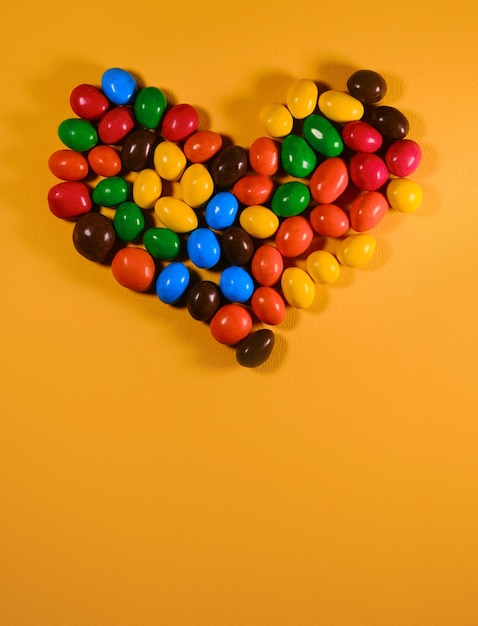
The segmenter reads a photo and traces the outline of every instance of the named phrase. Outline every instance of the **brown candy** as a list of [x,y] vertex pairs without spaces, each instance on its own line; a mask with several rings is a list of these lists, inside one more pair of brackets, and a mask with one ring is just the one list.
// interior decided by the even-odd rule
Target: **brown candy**
[[248,154],[246,150],[240,146],[233,145],[225,148],[218,153],[209,166],[209,171],[215,184],[219,187],[225,188],[231,186],[245,174],[248,168]]
[[116,240],[115,230],[112,221],[102,214],[94,212],[90,212],[79,218],[75,225],[73,232],[73,242],[76,249],[80,254],[89,260],[100,263],[105,262],[113,248]]
[[275,334],[269,329],[260,329],[248,335],[238,346],[236,350],[236,359],[241,366],[252,368],[257,367],[265,362],[271,354],[275,343]]
[[202,321],[207,321],[212,317],[219,307],[220,303],[220,293],[216,284],[212,281],[204,280],[197,283],[190,288],[187,297],[186,305],[189,313],[195,320]]
[[254,244],[250,235],[240,227],[236,226],[230,226],[224,231],[222,239],[222,250],[224,255],[232,265],[245,265],[251,259],[254,252]]
[[383,137],[395,140],[402,139],[408,134],[409,128],[409,122],[404,114],[394,107],[381,105],[377,107],[373,113],[372,124],[381,134]]
[[350,94],[364,104],[373,104],[383,99],[387,91],[387,86],[383,77],[375,71],[363,69],[356,72],[350,76],[347,82],[347,87]]
[[157,144],[157,140],[153,133],[146,129],[140,128],[130,133],[124,140],[121,153],[123,165],[125,169],[132,171],[139,171],[143,169],[152,167],[154,150]]

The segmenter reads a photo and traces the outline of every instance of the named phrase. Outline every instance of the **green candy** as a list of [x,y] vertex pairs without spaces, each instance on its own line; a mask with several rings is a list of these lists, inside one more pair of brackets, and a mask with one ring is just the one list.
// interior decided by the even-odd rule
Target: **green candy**
[[58,128],[58,135],[63,144],[72,150],[80,152],[88,151],[98,143],[98,135],[96,130],[92,124],[86,120],[75,118],[70,118],[61,122]]
[[114,176],[100,180],[93,190],[92,195],[93,202],[98,205],[106,207],[112,207],[117,206],[128,200],[130,189],[128,182],[119,176]]
[[170,260],[176,258],[180,251],[180,239],[177,233],[167,228],[154,227],[145,231],[143,238],[143,242],[146,249],[153,257],[164,260]]
[[137,95],[134,104],[134,112],[138,123],[145,128],[151,130],[157,128],[167,107],[167,101],[165,95],[159,88],[152,87],[146,87],[140,90]]
[[134,241],[142,232],[145,226],[145,219],[141,208],[133,202],[128,201],[120,204],[117,208],[113,219],[113,223],[116,233],[120,239],[126,242]]
[[281,162],[284,169],[289,175],[299,178],[304,178],[310,175],[316,167],[317,161],[317,155],[304,138],[295,134],[289,134],[283,140],[281,148]]
[[274,193],[271,202],[271,208],[274,213],[280,217],[288,217],[297,215],[303,212],[307,207],[310,201],[310,192],[307,185],[299,181],[288,181],[279,186]]
[[303,129],[303,135],[312,148],[320,154],[326,157],[337,157],[342,153],[344,145],[339,131],[332,125],[330,121],[318,114],[311,114],[304,120]]

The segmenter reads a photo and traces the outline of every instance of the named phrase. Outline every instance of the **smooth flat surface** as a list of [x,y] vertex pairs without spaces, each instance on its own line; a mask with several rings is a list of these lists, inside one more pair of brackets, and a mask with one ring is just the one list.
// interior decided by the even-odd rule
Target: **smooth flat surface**
[[[4,626],[472,626],[478,625],[477,360],[478,345],[477,254],[477,6],[468,0],[361,4],[275,1],[231,3],[98,3],[85,0],[79,7],[54,1],[28,10],[19,2],[10,6],[0,28],[2,91],[0,113],[1,294],[0,577],[0,624]],[[99,268],[76,253],[71,244],[72,226],[51,216],[45,198],[54,180],[47,168],[48,156],[61,146],[55,133],[60,120],[70,116],[68,95],[78,83],[98,83],[104,70],[115,65],[132,70],[148,84],[165,89],[174,99],[200,107],[206,125],[247,147],[262,132],[258,117],[262,104],[283,100],[291,80],[305,76],[343,90],[349,73],[363,67],[380,71],[390,84],[386,102],[403,110],[411,121],[410,137],[421,143],[425,159],[414,177],[424,189],[424,204],[415,215],[390,214],[377,231],[378,252],[366,269],[345,271],[335,287],[322,289],[312,309],[292,312],[277,331],[277,350],[268,365],[252,372],[236,365],[233,352],[211,340],[208,327],[150,297],[128,292],[113,280],[108,268]]]

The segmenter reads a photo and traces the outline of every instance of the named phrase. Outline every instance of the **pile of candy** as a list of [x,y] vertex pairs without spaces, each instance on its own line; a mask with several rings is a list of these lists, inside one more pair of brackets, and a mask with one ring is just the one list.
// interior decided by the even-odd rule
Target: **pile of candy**
[[[118,67],[103,72],[101,87],[82,83],[73,89],[69,101],[75,116],[62,121],[57,134],[65,147],[50,155],[49,170],[61,181],[50,189],[47,200],[52,213],[60,219],[74,220],[73,243],[78,252],[91,261],[110,265],[114,278],[123,286],[139,292],[155,291],[160,301],[167,304],[184,304],[193,319],[208,323],[214,340],[235,348],[237,361],[245,367],[255,367],[267,361],[275,343],[272,328],[283,321],[288,307],[307,308],[313,304],[317,284],[331,285],[337,280],[341,266],[360,267],[372,257],[377,242],[370,232],[391,209],[413,213],[422,201],[420,185],[409,178],[421,161],[420,145],[408,138],[409,122],[397,108],[378,104],[388,91],[383,77],[372,70],[358,70],[347,81],[348,93],[329,89],[320,93],[315,81],[301,78],[290,85],[284,103],[270,103],[259,112],[265,135],[255,140],[248,149],[235,145],[225,145],[223,137],[210,129],[199,129],[199,112],[190,104],[169,104],[163,92],[154,86],[139,87],[133,75]],[[331,239],[336,243],[333,253],[324,248]],[[200,272],[212,272],[217,280],[206,279]]]

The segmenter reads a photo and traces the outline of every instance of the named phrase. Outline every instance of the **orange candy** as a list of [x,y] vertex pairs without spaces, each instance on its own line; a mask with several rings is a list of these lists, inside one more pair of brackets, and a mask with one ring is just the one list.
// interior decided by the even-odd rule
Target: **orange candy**
[[89,169],[88,162],[84,155],[77,151],[66,149],[62,149],[51,154],[48,163],[49,168],[53,175],[62,180],[67,181],[78,181],[82,180],[87,176]]
[[244,307],[235,303],[223,305],[215,314],[210,321],[210,331],[215,340],[222,344],[229,345],[233,345],[238,343],[246,337],[247,337],[252,327],[252,317],[248,310]]
[[251,145],[249,149],[249,161],[252,169],[258,174],[266,176],[272,176],[277,173],[280,160],[280,151],[277,142],[269,137],[258,137]]
[[313,234],[313,230],[308,220],[300,215],[287,217],[281,224],[276,234],[275,240],[277,248],[283,257],[297,257],[304,253],[312,242]]
[[204,163],[210,159],[219,151],[222,146],[222,137],[217,133],[210,130],[201,130],[196,132],[185,140],[183,151],[188,160],[193,163]]
[[111,269],[114,277],[120,285],[135,291],[144,292],[148,290],[151,286],[155,277],[156,270],[154,261],[152,257],[147,251],[142,248],[134,247],[126,247],[119,250],[112,260]]
[[310,179],[310,192],[313,199],[320,203],[333,203],[345,190],[349,181],[349,176],[346,163],[340,157],[333,157],[325,160],[315,169]]
[[272,179],[266,176],[257,174],[255,175],[248,175],[244,176],[237,181],[232,188],[232,192],[237,199],[243,204],[247,206],[257,205],[261,205],[267,202],[270,198],[274,189],[274,183]]
[[253,294],[251,300],[251,306],[254,313],[261,322],[271,325],[279,325],[284,319],[286,311],[285,303],[278,291],[272,287],[261,286],[256,289]]
[[254,278],[260,285],[267,286],[272,286],[278,282],[282,273],[284,264],[282,256],[276,247],[269,244],[264,244],[256,249],[251,264],[251,270]]
[[349,227],[349,218],[346,212],[338,206],[334,204],[319,204],[311,212],[309,218],[313,229],[320,235],[326,237],[339,237],[346,233]]
[[115,176],[120,173],[122,167],[122,163],[120,155],[115,149],[110,146],[104,145],[97,145],[90,150],[88,154],[88,161],[92,169],[97,175],[107,177]]
[[373,229],[383,218],[387,212],[389,207],[387,198],[381,193],[377,191],[365,191],[354,200],[351,206],[349,214],[351,226],[356,232],[362,232]]

